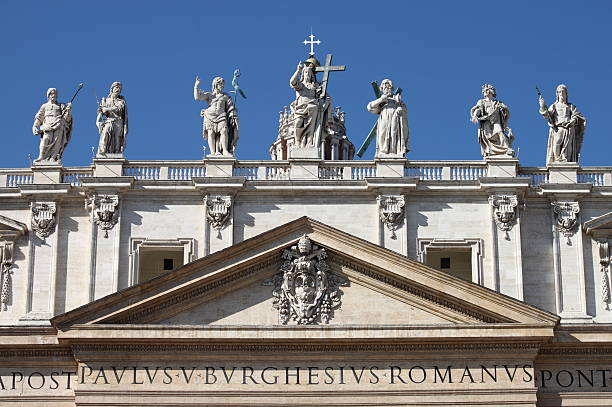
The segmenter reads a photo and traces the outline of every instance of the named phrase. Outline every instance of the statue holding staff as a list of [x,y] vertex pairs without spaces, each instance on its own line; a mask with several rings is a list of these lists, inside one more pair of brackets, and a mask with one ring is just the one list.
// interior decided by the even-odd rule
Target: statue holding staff
[[556,88],[556,101],[549,107],[546,106],[544,99],[536,86],[539,97],[540,114],[546,119],[550,128],[547,147],[546,161],[547,165],[551,163],[562,162],[578,162],[580,152],[584,136],[586,125],[586,120],[578,111],[575,105],[568,102],[568,94],[566,85],[562,84]]
[[41,136],[38,158],[34,160],[34,164],[61,164],[64,151],[70,139],[72,130],[72,101],[66,104],[58,103],[58,93],[56,88],[49,88],[46,94],[47,98],[47,102],[42,105],[35,116],[32,131],[34,135]]
[[224,78],[219,77],[215,77],[212,82],[212,92],[200,91],[198,87],[201,83],[200,77],[196,77],[194,88],[194,99],[206,101],[209,107],[201,110],[201,115],[204,119],[203,130],[203,137],[207,140],[212,156],[233,156],[239,136],[239,121],[236,107],[230,96],[222,91],[225,84]]
[[96,122],[100,135],[100,139],[98,149],[98,155],[104,156],[108,154],[123,154],[126,145],[128,129],[128,119],[127,104],[124,97],[121,95],[122,85],[120,82],[113,82],[108,96],[100,101]]

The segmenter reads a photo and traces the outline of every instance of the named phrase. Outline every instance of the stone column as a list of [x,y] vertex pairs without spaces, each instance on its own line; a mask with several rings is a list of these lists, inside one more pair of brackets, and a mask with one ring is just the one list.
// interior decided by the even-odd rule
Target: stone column
[[555,279],[557,298],[557,311],[563,321],[568,323],[577,322],[590,322],[593,318],[587,314],[585,276],[583,250],[582,228],[580,224],[580,205],[578,201],[562,201],[556,200],[551,203],[552,207],[551,213],[553,225],[553,245]]
[[[107,295],[118,291],[119,269],[119,255],[121,231],[120,226],[120,196],[116,193],[95,193],[87,198],[87,206],[90,211],[91,239],[90,276],[90,283],[89,300],[93,301]],[[104,255],[98,257],[99,253]]]
[[523,301],[523,286],[520,213],[521,204],[519,198],[516,194],[494,194],[489,197],[492,219],[494,270],[494,279],[492,288],[499,292]]
[[26,314],[21,320],[42,322],[51,318],[54,314],[55,294],[55,283],[57,271],[57,220],[59,216],[59,209],[55,201],[36,201],[31,203],[31,227],[33,232],[29,236],[29,257],[27,287]]

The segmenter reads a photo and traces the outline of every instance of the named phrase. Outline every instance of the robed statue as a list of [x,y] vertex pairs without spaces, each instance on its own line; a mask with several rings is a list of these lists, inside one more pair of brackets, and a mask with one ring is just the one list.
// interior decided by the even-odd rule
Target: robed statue
[[[299,148],[312,147],[319,147],[320,140],[315,140],[318,126],[326,126],[330,119],[330,109],[328,109],[321,115],[324,100],[320,100],[322,93],[322,85],[317,80],[315,73],[315,69],[319,64],[315,57],[311,57],[303,63],[300,61],[297,66],[296,70],[290,79],[290,87],[295,90],[295,99],[291,104],[291,112],[294,118],[294,134],[295,146]],[[331,99],[327,105],[331,106]]]
[[32,130],[33,134],[41,136],[39,148],[39,157],[33,162],[36,164],[61,164],[64,151],[70,139],[72,130],[72,103],[64,104],[58,102],[58,93],[56,88],[49,88],[47,91],[47,102],[42,105],[35,116]]
[[470,116],[472,123],[479,123],[478,136],[478,141],[481,147],[481,152],[484,158],[491,156],[501,155],[514,156],[514,151],[512,145],[514,138],[512,131],[508,126],[509,114],[509,109],[504,103],[496,99],[496,90],[491,84],[485,84],[482,88],[483,99],[478,100],[477,104],[470,110]]
[[230,96],[222,91],[226,82],[220,77],[215,77],[212,82],[212,92],[202,91],[198,88],[201,83],[200,77],[196,77],[194,88],[194,99],[208,102],[208,108],[200,110],[204,121],[203,126],[203,137],[207,140],[212,156],[234,156],[237,143],[239,136],[239,120],[236,107]]
[[128,129],[128,117],[127,104],[125,98],[121,95],[122,85],[119,81],[112,83],[108,97],[102,99],[99,103],[96,122],[100,135],[98,150],[98,156],[105,156],[111,154],[123,154],[126,145]]
[[392,81],[388,79],[384,79],[381,83],[380,88],[380,97],[368,103],[367,106],[368,111],[379,116],[377,121],[376,130],[376,152],[375,156],[378,158],[389,157],[396,157],[403,158],[409,150],[409,134],[407,112],[407,108],[401,97],[401,92],[394,93],[394,89]]
[[539,98],[540,114],[547,120],[549,127],[549,133],[546,158],[547,165],[552,163],[563,162],[578,162],[586,126],[586,120],[578,111],[575,105],[571,104],[568,100],[568,94],[566,85],[560,84],[556,90],[556,101],[549,107],[547,107],[543,98],[540,94]]

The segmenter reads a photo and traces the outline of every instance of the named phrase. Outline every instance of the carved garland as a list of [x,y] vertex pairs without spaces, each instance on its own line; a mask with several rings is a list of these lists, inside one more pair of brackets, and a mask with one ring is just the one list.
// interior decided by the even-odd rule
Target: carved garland
[[93,213],[93,221],[105,232],[104,237],[108,239],[108,231],[112,229],[118,222],[119,214],[119,197],[116,195],[95,195],[88,198],[88,207]]
[[273,295],[274,299],[273,306],[279,311],[279,323],[286,324],[292,319],[299,325],[315,324],[319,321],[325,324],[329,323],[333,310],[340,306],[341,301],[340,297],[341,293],[339,287],[348,285],[348,281],[340,276],[330,273],[325,260],[327,256],[325,249],[312,244],[309,238],[305,235],[300,238],[298,245],[283,251],[282,256],[285,260],[281,267],[281,272],[273,277],[266,285],[274,285]]
[[2,310],[6,311],[10,300],[12,274],[13,258],[13,242],[2,242],[0,245],[0,270],[1,278],[0,301]]
[[580,211],[579,202],[552,202],[554,222],[554,228],[564,236],[567,237],[568,244],[571,243],[570,238],[575,232],[578,223],[577,220],[577,215]]
[[598,240],[600,262],[601,270],[602,296],[602,300],[606,307],[606,309],[609,309],[611,299],[610,288],[610,280],[608,275],[608,271],[610,266],[610,256],[609,243],[607,239]]
[[56,222],[56,206],[55,202],[33,202],[31,205],[32,218],[31,220],[32,230],[43,240],[52,233]]
[[405,199],[403,195],[379,195],[377,198],[380,219],[385,226],[391,231],[391,239],[396,239],[397,237],[395,231],[401,226],[404,217]]

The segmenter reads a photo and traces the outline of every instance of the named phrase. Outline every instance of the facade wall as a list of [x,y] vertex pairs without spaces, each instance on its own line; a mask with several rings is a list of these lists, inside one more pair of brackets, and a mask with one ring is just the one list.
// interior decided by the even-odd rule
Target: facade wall
[[[226,248],[301,217],[306,216],[412,258],[425,261],[427,248],[471,250],[474,282],[577,322],[612,322],[610,304],[603,301],[602,275],[597,243],[581,229],[583,222],[611,213],[610,186],[579,183],[536,185],[515,171],[514,177],[428,180],[416,177],[392,178],[383,177],[329,180],[319,178],[316,171],[304,164],[296,174],[316,173],[311,179],[260,179],[228,178],[211,172],[208,177],[174,181],[138,180],[131,177],[92,177],[81,185],[56,184],[52,188],[43,184],[17,185],[0,190],[0,215],[32,227],[30,202],[53,201],[57,204],[56,223],[52,233],[43,240],[31,230],[17,241],[14,258],[10,300],[7,309],[0,312],[0,324],[46,324],[50,317],[67,311],[137,283],[138,250],[145,246],[150,250],[157,246],[185,250],[185,263]],[[554,233],[552,204],[556,201],[575,201],[580,203],[576,232],[568,238]],[[96,221],[93,211],[85,205],[88,196],[117,195],[119,203],[116,224],[105,230]],[[515,211],[517,222],[507,231],[501,230],[495,223],[490,196],[512,194],[521,200]],[[403,212],[393,231],[382,219],[378,196],[402,196]],[[227,219],[218,229],[209,217],[213,209],[206,202],[216,196],[226,196],[231,202]],[[260,174],[271,174],[270,169],[260,166]],[[348,167],[343,170],[353,174],[362,170]],[[547,191],[551,186],[560,185],[554,192]]]

